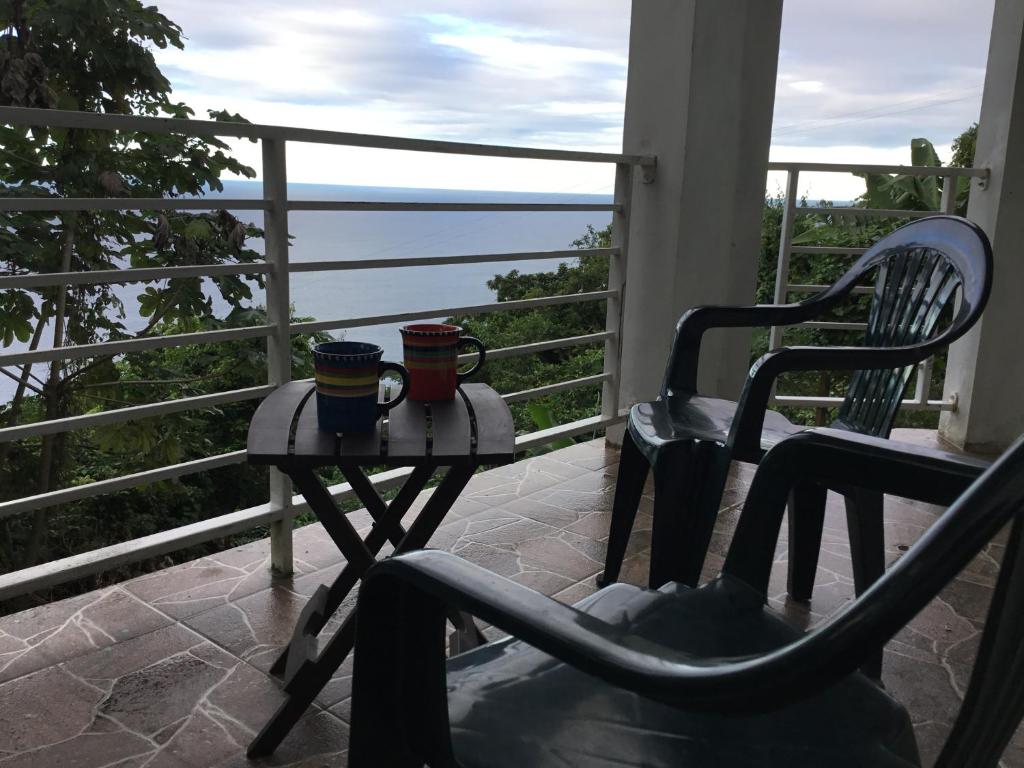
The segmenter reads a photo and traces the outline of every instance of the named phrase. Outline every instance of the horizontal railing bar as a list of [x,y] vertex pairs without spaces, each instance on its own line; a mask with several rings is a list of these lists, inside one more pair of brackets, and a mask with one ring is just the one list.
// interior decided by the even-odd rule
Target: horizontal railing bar
[[464,314],[482,314],[500,311],[510,311],[606,299],[618,293],[607,290],[582,293],[467,306],[442,308],[377,316],[368,316],[325,321],[315,321],[291,324],[290,331],[294,334],[311,333],[342,328],[354,328],[385,324],[408,320],[425,319]]
[[[223,275],[272,274],[275,266],[264,262],[242,264],[222,264],[100,270],[88,272],[40,273],[18,275],[0,275],[0,290],[76,285],[119,284],[191,277],[214,277]],[[289,273],[307,272],[396,268],[574,258],[593,256],[616,256],[619,252],[617,248],[597,248],[496,254],[477,254],[435,257],[331,261],[296,262],[289,265]]]
[[343,270],[387,269],[396,268],[466,264],[534,260],[577,258],[583,256],[616,256],[620,251],[616,248],[587,249],[510,253],[457,255],[453,256],[395,258],[361,260],[355,259],[336,261],[294,262],[289,265],[289,273]]
[[[213,277],[224,275],[273,273],[274,266],[265,262],[252,263],[199,265],[101,270],[87,272],[37,273],[21,275],[0,275],[0,289],[48,287],[67,285],[117,284],[189,277]],[[618,255],[618,248],[585,249],[494,254],[478,254],[434,257],[331,261],[297,262],[289,266],[290,273],[305,272],[391,268],[569,258]]]
[[[773,398],[773,403],[780,406],[793,407],[839,407],[843,402],[844,398],[838,397],[811,397],[778,395]],[[928,400],[926,404],[913,399],[903,399],[901,403],[901,410],[937,410],[950,411],[956,408],[955,402],[942,400]]]
[[[310,511],[308,505],[301,496],[294,496],[288,510],[272,510],[269,504],[263,504],[121,543],[83,553],[0,576],[0,600],[6,599],[146,559],[245,531],[277,520],[286,512],[290,515],[298,515]],[[369,480],[379,490],[399,485],[412,472],[411,468],[404,467],[371,475]],[[335,499],[342,500],[355,497],[349,484],[344,483],[328,488]]]
[[0,503],[0,518],[81,500],[145,484],[211,470],[244,462],[246,458],[246,449],[236,451],[117,477],[8,501]]
[[768,162],[768,171],[828,172],[850,173],[899,174],[917,176],[955,177],[969,177],[986,178],[990,171],[986,168],[966,168],[943,166],[918,166],[824,163],[786,162]]
[[614,376],[610,372],[584,377],[506,394],[501,396],[507,403],[511,403],[543,397],[551,394],[603,383]]
[[[568,347],[599,343],[615,337],[615,331],[603,332],[514,346],[487,350],[486,355],[488,360],[508,358]],[[477,353],[474,352],[458,355],[458,363],[471,362],[477,359]]]
[[338,211],[421,212],[539,212],[547,211],[568,212],[618,211],[618,206],[613,203],[586,203],[580,204],[558,203],[474,203],[452,202],[397,202],[288,200],[287,207],[293,211]]
[[25,126],[44,126],[101,130],[116,130],[158,133],[180,133],[196,136],[224,136],[259,139],[265,138],[312,143],[447,154],[601,163],[624,163],[647,166],[657,165],[654,156],[567,150],[519,147],[407,138],[258,124],[120,115],[45,109],[2,107],[0,111],[0,123]]
[[891,218],[921,218],[938,215],[936,211],[924,211],[893,209],[862,208],[856,207],[826,207],[808,206],[797,208],[797,215],[809,214],[820,215],[853,216],[861,216]]
[[[819,293],[824,291],[831,287],[827,285],[795,284],[788,284],[786,290],[790,293]],[[869,286],[857,286],[852,289],[851,293],[861,295],[874,293],[874,289]]]
[[605,428],[625,421],[628,414],[623,414],[611,417],[594,416],[543,430],[516,437],[515,442],[515,449],[517,453],[536,447],[546,445],[563,438],[572,437]]
[[790,250],[793,253],[828,255],[860,255],[866,252],[868,248],[850,247],[809,246],[792,246]]
[[49,197],[0,197],[0,211],[52,211],[133,210],[218,210],[222,209],[245,210],[265,210],[268,206],[268,202],[260,199],[200,198],[71,198]]
[[225,275],[254,274],[273,273],[274,266],[264,262],[247,264],[240,263],[101,270],[84,272],[38,273],[19,275],[0,275],[0,290],[5,289],[102,284],[116,284],[191,277],[213,277]]
[[271,384],[204,395],[176,399],[163,402],[134,406],[16,426],[0,429],[0,444],[48,434],[55,434],[75,430],[119,423],[189,410],[193,410],[264,397],[276,389]]
[[169,335],[149,336],[141,338],[72,346],[57,347],[50,349],[0,354],[0,366],[6,367],[65,359],[78,359],[178,346],[215,343],[268,336],[274,331],[275,325],[262,325],[242,328]]
[[[263,210],[269,207],[269,202],[260,199],[194,198],[69,198],[47,197],[0,197],[0,211],[29,211],[160,210],[211,210],[222,209],[245,210]],[[619,209],[615,203],[479,203],[457,202],[405,202],[289,200],[286,207],[291,211],[350,212],[516,212],[615,212]]]
[[867,329],[867,324],[862,322],[840,322],[818,321],[808,321],[799,324],[799,327],[823,330],[858,331]]
[[5,600],[178,550],[201,544],[270,523],[281,518],[281,510],[271,510],[269,503],[253,507],[157,533],[0,575],[0,600]]

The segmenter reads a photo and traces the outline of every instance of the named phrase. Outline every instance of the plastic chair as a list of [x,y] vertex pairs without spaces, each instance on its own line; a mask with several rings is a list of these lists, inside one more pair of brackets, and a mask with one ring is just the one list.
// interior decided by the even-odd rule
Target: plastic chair
[[[658,400],[632,406],[623,442],[604,571],[597,581],[602,587],[617,580],[649,468],[653,468],[654,494],[650,585],[655,588],[671,580],[694,586],[702,569],[731,460],[758,463],[768,448],[804,429],[767,407],[775,381],[784,371],[855,370],[833,426],[868,435],[888,436],[914,365],[937,353],[971,328],[988,300],[992,276],[992,252],[986,235],[974,224],[960,217],[936,216],[914,221],[876,242],[832,287],[798,304],[694,308],[680,319]],[[863,347],[785,347],[768,352],[752,366],[738,403],[697,393],[697,369],[702,335],[710,328],[791,325],[822,316],[838,304],[872,271],[877,271]],[[811,597],[822,533],[826,487],[804,482],[793,489],[790,518],[789,593],[803,601]],[[857,595],[885,570],[881,493],[849,491],[845,496]],[[961,302],[950,324],[937,333],[938,320],[959,287]]]
[[[937,764],[944,768],[994,766],[1024,714],[1024,524],[1024,440],[979,477],[983,464],[956,456],[838,430],[822,429],[794,435],[766,453],[754,479],[721,576],[697,589],[673,582],[655,591],[617,583],[570,607],[444,552],[421,551],[383,561],[370,569],[359,595],[349,766],[500,768],[644,767],[916,766],[920,760],[908,713],[880,687],[856,670],[931,600],[1007,522],[1014,521],[964,705]],[[797,482],[868,484],[871,490],[941,503],[960,497],[883,577],[839,614],[807,634],[796,630],[765,605],[766,591],[788,493]],[[446,661],[444,657],[445,618],[450,608],[466,611],[512,635]]]

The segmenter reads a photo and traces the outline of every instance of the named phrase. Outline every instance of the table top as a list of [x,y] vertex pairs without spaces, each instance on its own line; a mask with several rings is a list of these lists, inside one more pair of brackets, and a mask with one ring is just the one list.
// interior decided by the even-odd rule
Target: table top
[[286,383],[263,400],[250,423],[247,445],[247,459],[251,464],[323,466],[347,462],[363,465],[417,466],[426,464],[475,466],[505,464],[514,461],[514,428],[511,414],[506,404],[492,388],[483,384],[463,384],[452,401],[423,403],[405,400],[378,421],[373,432],[341,435],[319,430],[314,383],[306,381]]

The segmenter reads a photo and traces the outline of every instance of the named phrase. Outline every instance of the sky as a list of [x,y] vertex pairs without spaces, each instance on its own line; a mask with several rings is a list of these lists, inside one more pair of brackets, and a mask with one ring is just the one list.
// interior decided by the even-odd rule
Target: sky
[[[373,0],[214,3],[209,0],[162,0],[159,9],[184,29],[186,50],[156,50],[157,61],[173,85],[176,97],[194,107],[199,118],[210,108],[231,110],[254,122],[420,138],[585,150],[620,152],[628,57],[630,0]],[[785,0],[770,159],[784,161],[909,163],[910,138],[929,137],[948,161],[951,140],[978,118],[994,0],[859,0],[855,3]],[[287,149],[290,182],[585,193],[610,193],[612,182],[608,166],[389,152],[291,143]],[[804,178],[800,191],[834,199],[851,199],[863,187],[851,177],[831,174]],[[258,148],[239,141],[235,153],[259,170]],[[770,176],[769,190],[781,181]]]

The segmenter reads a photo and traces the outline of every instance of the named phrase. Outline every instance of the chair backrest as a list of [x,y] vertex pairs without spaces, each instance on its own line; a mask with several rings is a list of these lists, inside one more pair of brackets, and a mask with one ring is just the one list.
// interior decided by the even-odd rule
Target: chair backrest
[[[989,295],[992,277],[992,254],[988,239],[976,225],[960,217],[936,216],[917,220],[886,236],[869,249],[823,297],[826,301],[846,294],[869,272],[877,270],[864,344],[873,347],[913,346],[936,337],[940,316],[959,288],[961,295],[959,306],[950,324],[940,332],[946,346],[967,331],[980,315]],[[862,370],[853,374],[835,423],[837,427],[877,436],[888,436],[914,367],[907,368]]]

